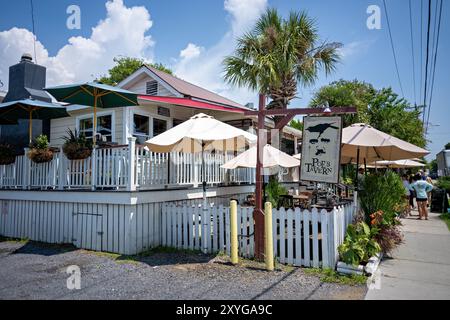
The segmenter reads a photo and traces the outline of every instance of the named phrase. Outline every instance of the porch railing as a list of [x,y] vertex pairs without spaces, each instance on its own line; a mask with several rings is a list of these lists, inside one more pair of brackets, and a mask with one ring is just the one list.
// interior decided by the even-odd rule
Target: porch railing
[[220,167],[235,155],[231,153],[205,153],[205,171],[202,170],[202,163],[201,154],[167,153],[154,153],[141,146],[136,146],[134,138],[129,138],[129,145],[94,149],[92,154],[89,158],[82,160],[69,160],[62,151],[56,152],[50,162],[39,164],[32,162],[26,155],[18,156],[12,165],[0,165],[0,189],[57,189],[61,190],[70,189],[76,189],[125,190],[132,191],[158,188],[169,185],[199,185],[205,180],[209,184],[255,183],[255,169],[237,169],[228,171]]

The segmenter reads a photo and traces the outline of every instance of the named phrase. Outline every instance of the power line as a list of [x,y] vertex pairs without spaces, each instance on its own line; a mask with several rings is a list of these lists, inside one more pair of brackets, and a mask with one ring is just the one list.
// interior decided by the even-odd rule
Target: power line
[[431,0],[429,0],[428,5],[428,16],[427,33],[427,37],[426,56],[425,69],[424,96],[423,103],[424,107],[423,118],[423,125],[425,128],[425,117],[426,107],[427,93],[428,73],[429,52],[430,29],[431,21]]
[[33,0],[30,0],[31,10],[32,27],[33,35],[33,39],[34,53],[35,63],[38,63],[37,59],[36,48],[36,39],[35,26],[34,13],[34,9]]
[[420,17],[420,83],[419,81],[420,87],[419,95],[419,99],[420,101],[422,97],[422,93],[423,81],[422,83],[423,77],[423,0],[421,0]]
[[391,46],[393,54],[396,71],[400,87],[403,98],[404,96],[403,87],[402,85],[398,67],[395,50],[392,35],[390,25],[387,8],[385,0],[383,0],[384,7],[385,11],[388,28]]
[[[431,29],[431,38],[430,42],[432,43],[431,47],[431,51],[430,66],[433,66],[434,62],[434,54],[436,46],[436,39],[437,31],[436,33],[437,28],[438,18],[438,8],[439,0],[435,0],[434,14],[432,9],[432,16],[434,21],[433,26]],[[433,79],[433,69],[434,68],[430,67],[429,74],[429,79]],[[430,89],[430,85],[427,94],[429,98],[430,95]]]
[[428,131],[429,122],[431,110],[431,106],[434,88],[435,78],[435,73],[437,61],[437,55],[439,47],[440,32],[441,26],[441,21],[443,4],[443,0],[441,0],[440,3],[439,14],[437,32],[436,40],[436,44],[434,54],[434,58],[432,72],[431,88],[428,108],[428,112],[425,133],[429,132]]
[[412,12],[411,4],[411,0],[409,0],[409,9],[410,27],[411,47],[411,51],[413,67],[413,85],[414,99],[415,105],[417,105],[416,92],[416,80],[415,67],[414,48],[413,31]]

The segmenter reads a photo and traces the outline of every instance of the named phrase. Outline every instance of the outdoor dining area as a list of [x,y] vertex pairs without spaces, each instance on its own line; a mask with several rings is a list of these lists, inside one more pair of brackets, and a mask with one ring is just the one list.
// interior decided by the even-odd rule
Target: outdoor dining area
[[[131,191],[146,187],[166,187],[170,184],[202,185],[205,200],[207,186],[213,184],[219,185],[231,181],[236,172],[246,172],[246,177],[233,180],[251,184],[255,182],[257,164],[260,160],[264,185],[263,199],[272,201],[274,206],[328,209],[349,201],[356,202],[358,187],[358,169],[361,164],[366,168],[386,168],[413,167],[418,165],[413,159],[427,155],[428,151],[377,130],[366,124],[354,124],[342,130],[342,142],[340,148],[340,171],[345,166],[354,165],[354,185],[346,185],[339,181],[331,182],[311,181],[300,176],[302,154],[289,155],[269,144],[263,145],[258,158],[257,136],[222,122],[206,114],[201,113],[146,142],[144,146],[136,146],[132,137],[127,145],[106,150],[98,145],[95,118],[98,108],[126,107],[137,105],[137,95],[131,92],[94,82],[45,89],[59,102],[44,102],[30,99],[0,104],[0,122],[5,124],[16,123],[20,119],[30,120],[29,130],[30,146],[43,154],[49,150],[46,161],[35,161],[30,151],[21,158],[17,157],[8,163],[2,163],[0,178],[2,187],[24,188],[37,187],[58,189],[85,187],[95,190],[101,186],[116,190],[123,188]],[[92,144],[85,160],[62,155],[64,150],[54,150],[48,145],[41,146],[33,140],[32,119],[51,119],[67,117],[66,107],[71,104],[84,105],[93,107],[94,117]],[[72,170],[80,170],[75,173],[90,177],[83,178],[83,182],[72,184]],[[45,178],[45,185],[29,181],[33,174]],[[249,195],[245,204],[251,206],[255,204],[256,195]],[[303,145],[310,145],[314,140],[303,141]],[[38,173],[25,173],[29,170],[38,170]],[[79,148],[88,148],[86,144]],[[168,177],[159,177],[162,173]],[[331,139],[321,139],[327,142]]]

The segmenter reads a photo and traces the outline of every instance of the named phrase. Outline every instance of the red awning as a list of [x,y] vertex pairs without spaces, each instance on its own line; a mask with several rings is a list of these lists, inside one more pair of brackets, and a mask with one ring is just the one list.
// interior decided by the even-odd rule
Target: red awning
[[246,110],[235,108],[222,106],[210,103],[197,101],[193,100],[189,98],[167,97],[158,96],[138,95],[138,99],[154,102],[174,105],[192,108],[212,110],[229,112],[240,113],[244,113]]

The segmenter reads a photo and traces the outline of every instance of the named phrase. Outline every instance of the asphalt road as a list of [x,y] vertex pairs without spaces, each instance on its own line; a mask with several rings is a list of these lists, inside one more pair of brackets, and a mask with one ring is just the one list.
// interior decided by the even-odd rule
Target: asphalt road
[[[221,300],[236,299],[363,299],[366,292],[366,286],[350,286],[327,283],[322,283],[318,277],[304,273],[301,268],[288,268],[270,273],[250,265],[233,267],[220,258],[196,254],[172,253],[156,253],[138,262],[115,260],[110,256],[79,250],[69,247],[63,248],[31,243],[5,242],[0,242],[0,299],[103,299],[107,300],[124,299],[165,299],[178,300],[191,299],[198,300],[217,299]],[[79,266],[81,273],[81,290],[68,290],[67,285],[67,268],[72,265]]]

